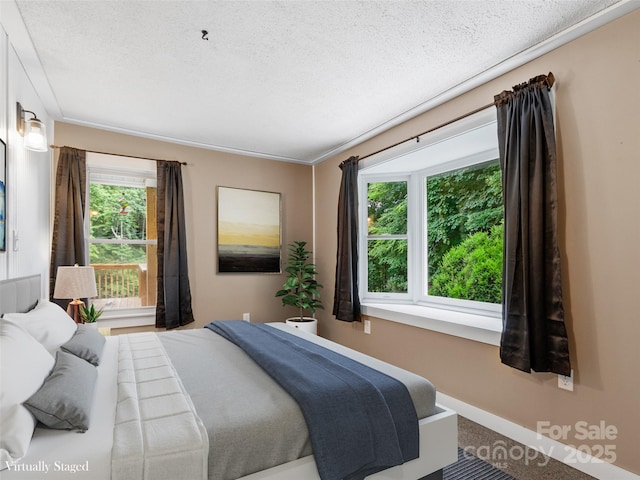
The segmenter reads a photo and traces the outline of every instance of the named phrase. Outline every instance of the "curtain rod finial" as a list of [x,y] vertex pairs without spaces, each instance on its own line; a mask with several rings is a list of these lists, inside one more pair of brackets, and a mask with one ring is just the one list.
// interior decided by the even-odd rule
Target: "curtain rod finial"
[[549,72],[548,76],[547,74],[547,83],[549,88],[551,88],[555,82],[555,78],[552,72]]

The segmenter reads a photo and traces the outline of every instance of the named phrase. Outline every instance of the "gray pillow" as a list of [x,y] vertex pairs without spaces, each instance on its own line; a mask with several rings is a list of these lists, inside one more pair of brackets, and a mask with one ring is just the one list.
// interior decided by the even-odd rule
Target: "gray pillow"
[[99,333],[97,329],[80,323],[77,330],[71,339],[60,347],[64,351],[75,355],[97,366],[99,365],[104,347],[105,339],[103,335]]
[[41,388],[23,404],[41,423],[51,428],[86,431],[89,427],[94,390],[97,379],[97,371],[95,366],[75,356],[59,350],[56,355],[56,362],[50,375],[45,380]]

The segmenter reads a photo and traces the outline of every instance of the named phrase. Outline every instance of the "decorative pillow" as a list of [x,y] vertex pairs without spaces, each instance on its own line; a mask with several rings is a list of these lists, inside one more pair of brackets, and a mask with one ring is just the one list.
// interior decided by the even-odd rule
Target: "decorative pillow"
[[54,429],[61,429],[86,431],[89,427],[91,410],[93,402],[93,395],[97,378],[96,367],[73,355],[58,350],[53,370],[40,389],[23,404],[43,424]]
[[96,366],[99,365],[104,347],[105,339],[103,335],[99,333],[97,329],[83,324],[79,324],[77,329],[72,338],[67,342],[61,346],[61,350],[75,355],[87,361]]
[[26,455],[36,423],[33,417],[22,404],[26,400],[40,388],[54,364],[54,358],[47,352],[45,348],[18,325],[9,320],[0,319],[0,423],[1,427],[0,444],[0,471]]
[[46,350],[53,354],[59,347],[70,339],[76,331],[77,325],[71,317],[60,306],[45,299],[40,299],[35,308],[26,313],[6,313],[3,318],[11,320],[18,324],[34,338],[44,346]]

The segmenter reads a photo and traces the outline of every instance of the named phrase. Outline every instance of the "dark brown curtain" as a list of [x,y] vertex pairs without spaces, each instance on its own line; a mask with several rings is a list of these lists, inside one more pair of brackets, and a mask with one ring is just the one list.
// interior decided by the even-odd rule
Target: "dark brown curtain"
[[358,157],[351,157],[340,165],[342,176],[338,204],[337,251],[337,256],[333,313],[336,319],[349,322],[360,321],[361,312],[358,291],[358,257],[357,253],[358,241],[358,204],[357,185]]
[[158,259],[157,293],[156,314],[156,327],[170,329],[185,325],[194,321],[191,303],[191,297],[187,261],[187,244],[184,217],[184,202],[180,162],[157,161],[157,225],[158,247],[157,251]]
[[70,300],[66,299],[60,299],[52,300],[58,266],[79,265],[85,265],[86,253],[86,246],[84,238],[84,220],[86,196],[86,151],[66,147],[62,147],[59,155],[56,176],[54,216],[50,273],[50,299],[65,308]]
[[503,328],[500,349],[502,363],[526,372],[551,372],[570,376],[571,370],[567,334],[564,318],[557,226],[556,151],[553,115],[549,92],[554,80],[552,75],[536,77],[496,96],[499,149],[502,172],[505,215],[503,258]]

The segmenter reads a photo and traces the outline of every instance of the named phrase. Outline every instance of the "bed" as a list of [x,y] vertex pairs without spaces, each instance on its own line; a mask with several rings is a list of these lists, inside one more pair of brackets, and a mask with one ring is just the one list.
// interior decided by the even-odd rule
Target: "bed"
[[[143,333],[106,337],[95,372],[96,378],[84,420],[89,427],[84,431],[47,428],[38,423],[23,457],[9,468],[2,464],[1,479],[73,478],[126,480],[176,478],[264,480],[312,480],[320,477],[303,415],[295,401],[238,346],[207,328],[159,333]],[[435,391],[430,383],[420,377],[337,344],[278,323],[261,326],[264,334],[298,338],[337,353],[396,379],[406,386],[418,418],[419,449],[417,458],[365,477],[378,480],[441,478],[442,468],[457,460],[457,420],[455,412],[435,404]],[[39,301],[41,294],[40,275],[0,281],[0,311],[9,320],[0,320],[4,334],[23,335],[14,327],[23,319],[19,314],[45,308],[46,301]],[[62,358],[76,362],[74,355],[67,355],[66,346],[81,333],[79,328],[62,348],[50,339],[41,339],[53,361],[39,351],[30,356],[32,364],[42,363],[42,369],[57,367]],[[0,427],[3,437],[9,424],[5,402],[13,369],[6,370],[8,349],[3,346],[3,423]],[[202,382],[204,370],[212,383]],[[41,411],[29,404],[30,413]],[[77,398],[88,389],[79,388]],[[87,357],[80,362],[85,370]]]

